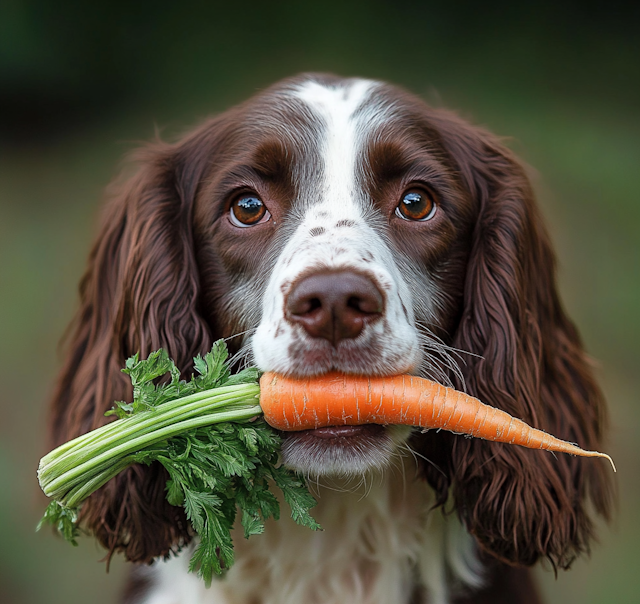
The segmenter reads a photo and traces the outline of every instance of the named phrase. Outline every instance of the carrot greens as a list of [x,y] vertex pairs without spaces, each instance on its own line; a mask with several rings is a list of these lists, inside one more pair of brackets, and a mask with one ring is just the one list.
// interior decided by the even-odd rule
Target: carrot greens
[[[162,348],[141,361],[138,355],[129,358],[123,371],[130,377],[133,387],[133,403],[117,402],[107,415],[116,415],[117,420],[62,445],[41,459],[37,477],[45,494],[53,499],[38,526],[53,525],[67,541],[75,545],[79,530],[79,511],[83,501],[92,493],[133,463],[149,464],[159,461],[169,473],[165,495],[171,505],[182,506],[199,540],[190,562],[190,570],[195,571],[208,583],[233,564],[234,556],[230,533],[239,511],[245,537],[263,532],[266,518],[279,518],[279,502],[270,489],[273,482],[280,488],[296,522],[315,530],[320,528],[308,512],[316,503],[307,490],[303,479],[279,464],[280,436],[260,417],[258,371],[248,368],[232,376],[227,359],[228,354],[224,341],[217,341],[208,354],[194,358],[195,374],[189,382],[181,380],[179,370]],[[157,381],[168,373],[171,379],[164,384]]]

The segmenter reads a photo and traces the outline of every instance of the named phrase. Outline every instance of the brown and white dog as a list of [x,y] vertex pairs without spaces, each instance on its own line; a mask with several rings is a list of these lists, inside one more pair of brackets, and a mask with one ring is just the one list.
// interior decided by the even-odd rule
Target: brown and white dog
[[[138,172],[116,187],[81,285],[81,307],[53,403],[52,431],[58,443],[100,425],[113,401],[131,396],[121,365],[129,355],[165,347],[184,373],[192,370],[191,359],[221,337],[229,338],[240,359],[264,369],[300,376],[335,370],[360,374],[414,373],[453,385],[540,428],[588,449],[600,449],[605,420],[605,407],[574,327],[563,311],[556,290],[553,254],[523,168],[497,138],[444,110],[431,108],[401,89],[377,82],[307,74],[281,83],[204,124],[174,144],[156,142],[137,153]],[[191,533],[183,512],[165,502],[163,468],[134,466],[90,497],[81,514],[106,548],[140,564],[126,596],[130,602],[149,604],[306,604],[539,602],[526,567],[543,558],[562,569],[587,550],[594,530],[590,512],[608,516],[611,494],[604,463],[431,432],[424,433],[396,427],[370,426],[325,429],[284,435],[283,462],[307,476],[320,500],[314,514],[325,530],[316,534],[283,519],[247,541],[236,538],[237,564],[207,591],[186,569]]]

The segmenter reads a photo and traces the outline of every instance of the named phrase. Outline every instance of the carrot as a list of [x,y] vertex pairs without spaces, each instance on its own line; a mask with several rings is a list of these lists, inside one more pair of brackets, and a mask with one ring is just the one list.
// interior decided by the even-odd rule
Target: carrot
[[354,376],[331,373],[312,378],[294,379],[268,372],[260,378],[260,402],[266,421],[274,428],[285,431],[297,431],[330,426],[371,424],[392,425],[398,424],[441,429],[474,437],[531,448],[589,457],[608,458],[615,472],[615,466],[610,456],[596,451],[587,451],[535,428],[501,410],[485,404],[474,397],[423,378],[406,375],[379,377]]

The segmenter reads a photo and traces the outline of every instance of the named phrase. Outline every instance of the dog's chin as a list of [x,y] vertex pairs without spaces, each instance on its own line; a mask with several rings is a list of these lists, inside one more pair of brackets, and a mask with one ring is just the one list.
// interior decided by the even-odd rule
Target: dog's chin
[[384,426],[371,424],[359,426],[338,426],[286,433],[282,445],[283,462],[286,466],[311,478],[331,477],[340,478],[350,478],[361,477],[366,474],[383,471],[392,463],[411,433],[411,428],[404,426]]

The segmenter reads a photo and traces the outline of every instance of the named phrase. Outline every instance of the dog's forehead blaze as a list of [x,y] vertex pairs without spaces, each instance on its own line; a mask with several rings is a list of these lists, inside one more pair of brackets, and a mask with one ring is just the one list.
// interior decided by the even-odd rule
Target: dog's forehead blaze
[[374,81],[357,79],[331,85],[310,81],[302,83],[291,94],[303,103],[316,116],[321,126],[318,136],[321,176],[319,200],[312,209],[311,218],[325,222],[334,221],[336,225],[356,224],[356,220],[363,217],[366,202],[363,198],[362,176],[359,159],[365,146],[365,142],[374,128],[384,118],[385,113],[375,100],[375,93],[380,85]]

